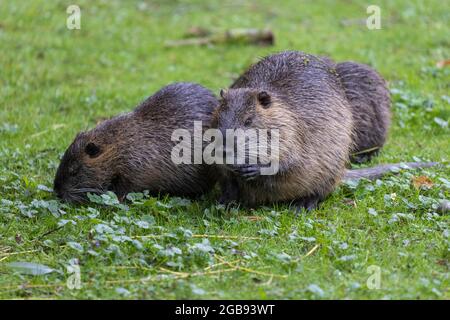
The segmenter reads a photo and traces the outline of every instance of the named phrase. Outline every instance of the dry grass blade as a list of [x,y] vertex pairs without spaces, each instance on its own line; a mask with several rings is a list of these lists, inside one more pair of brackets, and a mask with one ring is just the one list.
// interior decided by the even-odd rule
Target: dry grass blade
[[[237,236],[227,235],[219,235],[199,234],[194,234],[193,233],[192,238],[203,238],[220,239],[241,240],[262,240],[262,238],[258,237]],[[129,236],[132,238],[147,239],[145,238],[158,239],[164,237],[168,235],[163,234],[161,235],[154,235],[134,236]]]
[[258,237],[237,236],[223,235],[217,235],[199,234],[195,234],[191,236],[194,238],[208,238],[223,239],[227,239],[246,240],[262,240],[262,238]]
[[42,250],[36,249],[34,250],[29,250],[14,252],[0,252],[0,262],[5,260],[11,256],[23,254],[27,253],[31,253],[40,251]]
[[316,245],[309,251],[308,251],[306,255],[301,258],[305,258],[309,256],[315,252],[320,246],[318,243],[317,245]]
[[303,256],[298,258],[299,259],[295,259],[294,262],[297,262],[304,259],[309,256],[313,254],[320,246],[320,244],[318,244],[316,245]]
[[379,148],[381,147],[377,146],[375,147],[374,147],[360,151],[350,154],[353,156],[367,153],[380,149]]
[[233,264],[237,263],[241,261],[242,260],[238,259],[236,260],[235,260],[231,262],[226,262],[226,261],[214,264],[205,268],[204,271],[209,270],[216,267],[226,264]]
[[0,291],[9,290],[21,290],[39,288],[50,288],[63,287],[67,284],[65,283],[59,283],[55,284],[25,284],[11,285],[0,287]]
[[11,247],[5,246],[0,246],[0,254],[9,252],[10,250],[11,252]]
[[269,273],[256,270],[238,265],[236,265],[231,262],[226,261],[221,257],[216,255],[216,258],[225,264],[233,268],[235,268],[238,270],[250,273],[266,276],[273,277],[282,278],[286,278],[289,276],[285,275],[282,275]]
[[178,272],[167,269],[161,267],[160,270],[177,276],[183,278],[191,277],[196,276],[204,276],[218,274],[229,272],[233,272],[239,269],[235,267],[233,267],[229,269],[223,269],[211,271],[201,272],[187,273],[189,272]]

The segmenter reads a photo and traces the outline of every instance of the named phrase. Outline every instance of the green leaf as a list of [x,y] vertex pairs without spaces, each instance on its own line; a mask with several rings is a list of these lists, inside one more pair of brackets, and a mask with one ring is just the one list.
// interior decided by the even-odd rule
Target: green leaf
[[85,250],[84,249],[82,245],[77,242],[67,242],[67,245],[71,248],[81,253]]
[[307,288],[307,290],[316,295],[320,297],[323,297],[325,293],[324,292],[318,285],[314,284],[310,284]]
[[448,127],[448,121],[446,121],[438,117],[435,117],[434,120],[434,122],[438,124],[440,127],[444,128]]
[[53,191],[53,189],[44,185],[39,184],[37,187],[38,190],[52,193]]
[[55,271],[55,269],[53,269],[45,265],[29,262],[12,262],[7,264],[7,266],[23,274],[34,275],[43,275],[51,273]]

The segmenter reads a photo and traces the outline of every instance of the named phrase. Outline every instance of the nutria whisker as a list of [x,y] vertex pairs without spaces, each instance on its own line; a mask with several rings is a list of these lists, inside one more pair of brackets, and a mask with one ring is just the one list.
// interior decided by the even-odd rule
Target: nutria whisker
[[82,188],[78,189],[72,189],[71,192],[75,194],[86,193],[90,193],[99,194],[104,193],[103,189],[93,188]]
[[68,202],[71,203],[81,203],[85,201],[84,196],[83,198],[80,194],[72,193],[68,193],[67,195],[66,193],[63,199]]

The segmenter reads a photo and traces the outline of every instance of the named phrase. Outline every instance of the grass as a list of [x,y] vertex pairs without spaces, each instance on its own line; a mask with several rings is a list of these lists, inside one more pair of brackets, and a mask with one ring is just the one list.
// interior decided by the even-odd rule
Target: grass
[[[51,299],[128,298],[168,299],[181,298],[265,299],[269,298],[382,299],[449,299],[449,214],[437,214],[438,201],[449,198],[449,165],[387,177],[379,181],[340,186],[316,211],[297,216],[286,207],[261,208],[254,211],[225,211],[208,196],[200,201],[164,197],[157,199],[137,194],[125,209],[110,194],[82,207],[60,204],[49,191],[60,156],[77,132],[94,126],[98,120],[130,110],[139,102],[162,86],[175,81],[198,82],[217,92],[259,57],[288,48],[320,55],[329,55],[338,61],[353,60],[370,64],[388,79],[393,95],[393,123],[388,142],[379,157],[370,164],[407,161],[417,159],[439,161],[447,165],[449,153],[449,93],[450,68],[436,68],[436,62],[450,58],[450,5],[444,1],[378,1],[382,11],[382,30],[369,31],[359,20],[367,18],[365,1],[293,1],[248,3],[244,1],[77,1],[82,11],[81,30],[67,30],[66,9],[73,1],[1,1],[0,9],[0,298]],[[276,37],[275,47],[259,47],[238,45],[202,47],[163,48],[164,40],[179,39],[190,26],[233,28],[271,27]],[[12,262],[30,262],[49,266],[51,273],[32,275],[11,266]],[[81,289],[69,289],[66,284],[78,265],[81,273]],[[368,289],[367,282],[375,269],[380,271],[380,289]],[[426,176],[432,181],[429,189],[415,188],[412,183],[418,176]]]

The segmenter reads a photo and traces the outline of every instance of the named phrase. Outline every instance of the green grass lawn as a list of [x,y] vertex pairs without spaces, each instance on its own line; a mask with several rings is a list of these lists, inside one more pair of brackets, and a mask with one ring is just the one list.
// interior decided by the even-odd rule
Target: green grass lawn
[[[285,299],[311,298],[338,299],[449,299],[449,228],[449,215],[436,212],[439,201],[450,197],[450,172],[448,164],[450,149],[450,67],[436,68],[436,62],[450,58],[450,6],[448,1],[377,1],[381,8],[382,29],[370,31],[365,27],[366,8],[372,1],[263,1],[253,4],[242,1],[0,1],[0,298],[69,298],[138,298],[155,299],[196,298]],[[236,76],[260,57],[288,48],[331,57],[338,61],[353,60],[374,66],[388,81],[393,94],[393,122],[388,142],[380,155],[369,164],[422,160],[442,161],[443,166],[420,171],[406,172],[377,181],[341,186],[317,210],[297,216],[286,207],[261,208],[255,211],[234,210],[226,211],[214,203],[212,194],[199,201],[174,198],[151,198],[138,194],[124,207],[109,196],[85,206],[72,206],[60,203],[49,191],[61,155],[78,132],[94,126],[97,121],[129,110],[164,85],[177,81],[199,82],[215,92],[229,85]],[[231,28],[271,28],[277,37],[275,47],[223,45],[204,47],[163,48],[164,40],[178,39],[192,26],[213,27],[223,30]],[[81,6],[81,30],[67,30],[66,9],[71,3]],[[29,262],[48,266],[33,276],[10,264],[17,262]],[[66,285],[79,265],[82,289],[71,289]],[[427,189],[413,187],[417,176],[426,176],[431,182]],[[367,285],[379,274],[380,289]]]

